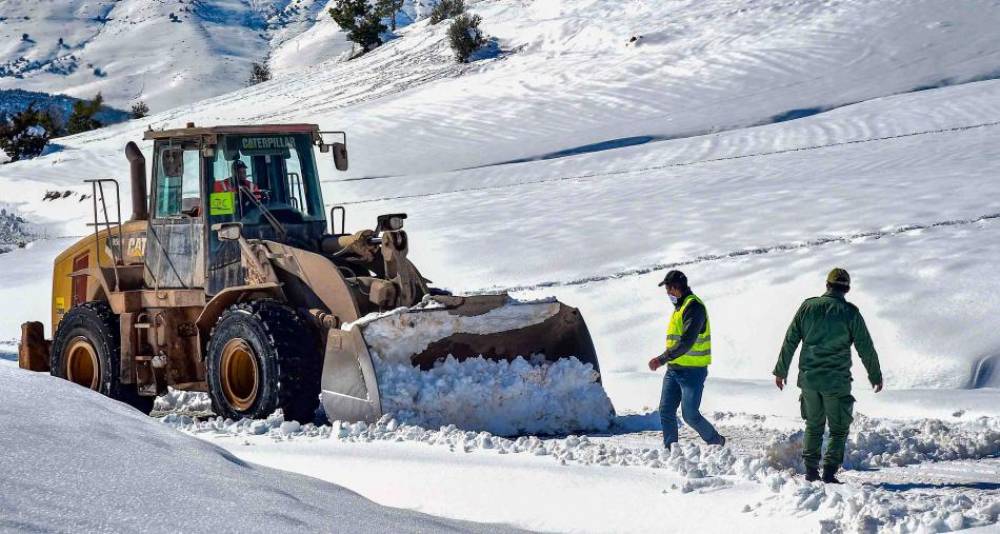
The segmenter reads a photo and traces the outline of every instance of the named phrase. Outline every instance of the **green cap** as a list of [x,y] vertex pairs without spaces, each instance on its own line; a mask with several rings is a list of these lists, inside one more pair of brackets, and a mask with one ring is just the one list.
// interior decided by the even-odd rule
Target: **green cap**
[[837,285],[849,287],[851,282],[849,273],[845,269],[839,268],[833,268],[830,272],[827,278],[827,283]]

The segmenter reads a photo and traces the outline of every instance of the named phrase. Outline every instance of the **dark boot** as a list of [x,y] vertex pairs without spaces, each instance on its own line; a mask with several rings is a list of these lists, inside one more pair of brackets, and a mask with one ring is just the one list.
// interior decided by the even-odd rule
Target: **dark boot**
[[823,483],[834,484],[842,484],[835,476],[835,475],[839,468],[839,466],[833,465],[824,465],[822,479]]
[[812,482],[820,480],[820,476],[819,473],[818,468],[814,467],[806,467],[805,480],[808,482]]

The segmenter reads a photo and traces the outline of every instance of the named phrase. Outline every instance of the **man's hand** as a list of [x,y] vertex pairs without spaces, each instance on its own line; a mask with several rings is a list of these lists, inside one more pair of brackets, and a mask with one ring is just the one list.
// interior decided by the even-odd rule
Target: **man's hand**
[[876,384],[873,384],[873,389],[875,393],[879,393],[883,388],[883,384],[884,383],[880,382]]
[[662,366],[662,365],[659,360],[659,356],[652,358],[648,363],[649,368],[651,371],[655,371]]
[[776,376],[775,376],[775,383],[776,387],[780,390],[784,390],[783,389],[786,383],[786,379],[784,377]]

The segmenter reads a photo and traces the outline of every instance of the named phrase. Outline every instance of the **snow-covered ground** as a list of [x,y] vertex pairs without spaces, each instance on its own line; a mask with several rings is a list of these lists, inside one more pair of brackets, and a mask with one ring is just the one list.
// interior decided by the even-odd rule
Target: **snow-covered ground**
[[[84,228],[88,208],[75,197],[42,202],[46,189],[83,191],[82,178],[127,174],[121,147],[147,127],[268,121],[307,121],[348,130],[352,171],[337,175],[326,160],[325,202],[348,205],[348,227],[371,226],[379,213],[407,211],[412,258],[428,278],[459,293],[508,289],[525,298],[553,296],[582,310],[597,346],[605,387],[619,414],[610,431],[571,445],[568,438],[514,440],[405,426],[298,428],[278,422],[193,423],[174,414],[165,422],[224,447],[239,458],[336,482],[379,502],[457,518],[505,522],[531,529],[606,531],[693,530],[715,532],[764,528],[789,531],[933,531],[996,524],[999,504],[1000,335],[990,319],[1000,313],[1000,180],[1000,82],[997,78],[997,2],[940,2],[929,0],[620,2],[611,0],[481,1],[473,6],[500,47],[499,57],[461,66],[451,61],[443,28],[423,21],[402,28],[397,39],[356,61],[323,63],[292,76],[170,110],[142,120],[60,140],[60,150],[37,160],[0,167],[4,200],[51,237],[0,256],[0,303],[18,303],[0,312],[0,339],[15,338],[20,321],[48,318],[49,263]],[[769,378],[788,321],[803,298],[822,292],[825,273],[835,266],[847,267],[856,283],[848,298],[861,307],[880,355],[888,389],[877,395],[856,382],[857,411],[847,485],[831,489],[789,478],[801,424],[795,391],[777,392]],[[662,374],[646,370],[647,359],[661,351],[669,303],[655,284],[669,267],[683,268],[708,307],[713,326],[713,361],[703,406],[732,440],[728,452],[692,444],[689,433],[677,457],[658,450],[656,406]],[[164,401],[197,412],[208,408],[197,396]],[[315,39],[333,47],[319,25],[286,43]],[[11,363],[11,350],[0,348],[0,363]]]
[[[583,532],[689,530],[723,532],[738,520],[741,529],[766,528],[812,531],[822,524],[828,531],[877,529],[901,532],[930,532],[996,524],[1000,509],[1000,460],[981,460],[1000,453],[1000,419],[984,417],[964,424],[927,421],[908,423],[859,418],[850,444],[852,469],[917,465],[851,474],[849,484],[836,488],[793,478],[791,469],[800,468],[801,432],[790,432],[782,428],[799,424],[784,419],[716,412],[713,416],[722,432],[731,437],[727,448],[695,444],[689,431],[682,446],[664,452],[658,433],[642,431],[648,418],[623,418],[609,434],[543,440],[533,437],[509,439],[447,427],[431,430],[404,425],[388,417],[376,424],[339,424],[319,428],[284,422],[279,415],[264,421],[225,422],[220,419],[197,423],[184,416],[168,415],[163,422],[216,443],[244,459],[341,483],[379,502],[457,517],[504,522],[532,529]],[[378,480],[404,468],[409,475],[404,483],[387,486]],[[419,489],[430,486],[437,490],[428,496]],[[553,505],[573,513],[553,513]]]

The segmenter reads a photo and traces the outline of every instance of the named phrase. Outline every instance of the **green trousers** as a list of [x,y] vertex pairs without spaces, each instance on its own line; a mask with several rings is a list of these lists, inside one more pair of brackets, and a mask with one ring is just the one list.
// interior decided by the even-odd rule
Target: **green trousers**
[[803,451],[803,457],[806,468],[819,468],[821,456],[821,449],[825,429],[828,425],[830,437],[823,465],[839,466],[843,463],[846,441],[853,418],[853,407],[855,400],[849,389],[830,391],[821,391],[802,389],[800,398],[801,414],[806,423]]

